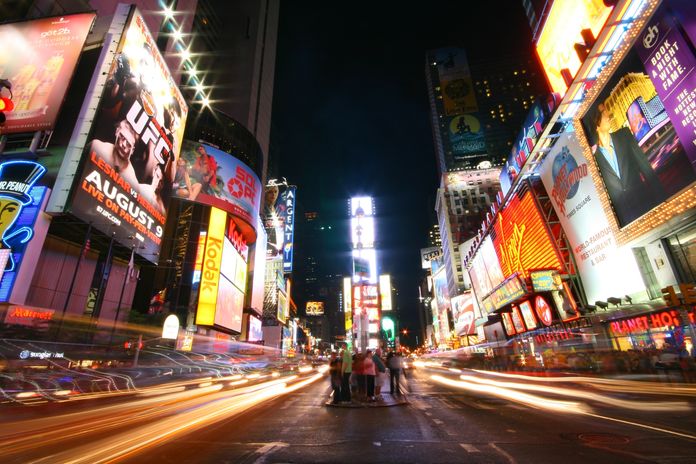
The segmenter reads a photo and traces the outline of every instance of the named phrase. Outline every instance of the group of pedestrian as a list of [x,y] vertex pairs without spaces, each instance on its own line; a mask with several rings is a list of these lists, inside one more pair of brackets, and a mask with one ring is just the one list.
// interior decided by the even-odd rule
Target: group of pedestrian
[[389,352],[385,360],[382,356],[381,350],[368,350],[364,353],[353,353],[344,346],[339,353],[332,352],[330,362],[330,377],[333,390],[333,404],[348,403],[354,400],[362,402],[374,402],[382,399],[381,391],[388,369],[390,381],[390,394],[401,396],[400,380],[403,363],[402,355],[397,352]]

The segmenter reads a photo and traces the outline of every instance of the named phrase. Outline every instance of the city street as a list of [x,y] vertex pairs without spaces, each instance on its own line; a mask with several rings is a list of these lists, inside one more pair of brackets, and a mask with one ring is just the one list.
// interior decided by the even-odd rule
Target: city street
[[[458,374],[449,369],[424,367],[410,371],[405,382],[409,405],[377,408],[336,408],[324,406],[330,391],[326,377],[310,376],[303,382],[284,381],[288,388],[269,383],[243,390],[222,391],[206,384],[197,391],[143,395],[103,408],[75,410],[72,425],[58,417],[44,416],[42,429],[28,419],[3,426],[3,442],[12,430],[17,443],[3,446],[4,462],[157,462],[164,463],[197,462],[274,463],[287,462],[568,462],[688,462],[696,453],[693,389],[673,390],[677,395],[653,395],[650,402],[638,395],[597,393],[593,400],[581,401],[558,394],[530,393],[530,397],[505,399],[511,388],[481,394],[460,390],[456,383],[449,385],[433,379],[457,382]],[[515,380],[517,386],[549,385],[555,383]],[[625,412],[632,402],[654,410]],[[66,414],[71,408],[59,409],[54,405],[46,414]],[[552,408],[579,406],[575,412],[560,412]],[[466,371],[480,382],[491,377]],[[616,398],[616,406],[602,404],[604,398]],[[63,426],[49,431],[56,418]],[[534,405],[524,404],[532,398],[543,398]],[[18,453],[8,454],[8,447],[17,446]],[[658,411],[662,407],[682,410]]]

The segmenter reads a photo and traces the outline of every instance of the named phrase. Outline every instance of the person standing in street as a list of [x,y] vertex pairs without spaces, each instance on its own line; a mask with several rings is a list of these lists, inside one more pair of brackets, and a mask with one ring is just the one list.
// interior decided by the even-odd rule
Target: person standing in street
[[400,383],[400,379],[401,373],[403,366],[403,361],[401,355],[398,353],[390,353],[387,362],[387,366],[390,372],[390,391],[391,395],[396,395],[401,396]]
[[331,385],[333,390],[333,397],[332,404],[338,404],[341,400],[342,380],[343,376],[341,367],[342,361],[340,357],[338,357],[337,353],[333,352],[332,351],[329,367]]
[[375,402],[375,385],[376,369],[375,364],[373,360],[373,355],[371,350],[367,350],[363,362],[363,372],[366,378],[366,394],[368,402]]
[[376,372],[375,383],[375,396],[381,398],[381,389],[383,384],[384,376],[386,372],[386,367],[381,357],[381,350],[377,349],[373,355],[373,361],[375,365]]
[[341,400],[344,402],[351,402],[351,394],[350,379],[352,371],[352,356],[347,346],[348,345],[344,345],[342,352],[342,363],[341,370],[342,374],[341,393]]

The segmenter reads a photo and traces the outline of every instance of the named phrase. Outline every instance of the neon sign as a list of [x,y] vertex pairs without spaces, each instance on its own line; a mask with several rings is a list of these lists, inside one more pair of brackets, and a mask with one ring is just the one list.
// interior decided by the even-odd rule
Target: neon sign
[[[618,335],[624,335],[639,332],[644,332],[650,329],[660,329],[665,327],[682,326],[681,319],[677,310],[667,310],[646,315],[620,320],[610,322],[610,329],[613,334]],[[693,318],[690,313],[690,318]]]
[[548,234],[541,215],[536,207],[532,195],[527,191],[520,196],[516,194],[505,208],[498,215],[492,233],[495,249],[505,277],[518,273],[522,278],[527,278],[530,269],[561,269],[561,262],[557,251]]

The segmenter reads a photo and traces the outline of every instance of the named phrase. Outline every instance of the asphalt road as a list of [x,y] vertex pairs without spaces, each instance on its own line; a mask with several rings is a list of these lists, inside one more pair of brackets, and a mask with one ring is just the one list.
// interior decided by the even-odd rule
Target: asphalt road
[[[582,414],[541,409],[487,394],[479,394],[434,382],[429,370],[415,370],[407,379],[409,405],[383,408],[353,409],[324,406],[329,390],[325,379],[293,393],[256,407],[231,420],[222,422],[132,456],[129,462],[202,463],[456,463],[465,462],[498,463],[637,463],[644,462],[677,463],[696,462],[696,425],[693,407],[680,412],[629,411],[590,401]],[[653,404],[657,399],[643,400],[633,395],[620,394],[620,398]]]
[[192,384],[163,386],[140,390],[137,394],[113,398],[0,409],[0,455],[3,463],[237,463],[444,463],[467,462],[506,463],[679,463],[696,462],[696,387],[591,378],[553,379],[475,372],[426,366],[411,371],[405,381],[408,405],[376,408],[338,408],[325,406],[329,393],[328,378],[315,371],[279,376],[235,376]]

